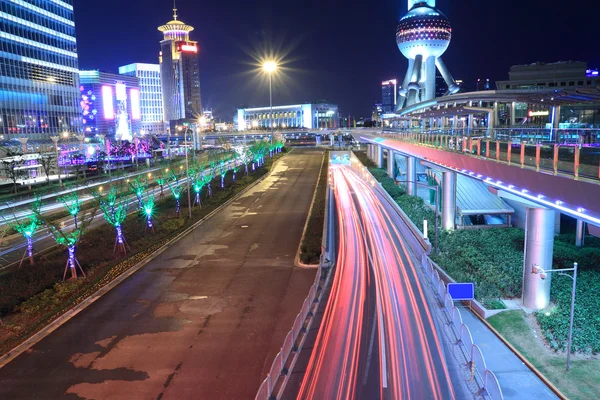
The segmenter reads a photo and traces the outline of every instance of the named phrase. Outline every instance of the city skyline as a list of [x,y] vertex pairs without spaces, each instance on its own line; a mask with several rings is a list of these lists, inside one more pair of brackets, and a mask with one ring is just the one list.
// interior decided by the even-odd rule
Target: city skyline
[[[203,106],[212,110],[217,118],[231,119],[237,107],[268,104],[267,86],[253,69],[254,57],[260,57],[261,49],[274,49],[285,56],[287,69],[285,82],[274,80],[273,104],[287,104],[324,99],[340,105],[340,113],[368,116],[373,103],[380,100],[380,82],[392,78],[401,79],[407,64],[397,48],[394,35],[398,20],[407,10],[406,1],[387,1],[374,8],[372,4],[354,2],[355,8],[336,0],[320,5],[318,14],[314,12],[317,2],[310,0],[300,9],[283,4],[267,2],[255,4],[235,0],[200,6],[188,0],[180,0],[177,4],[181,18],[196,27],[195,40],[199,40]],[[532,24],[530,15],[536,15],[536,20],[556,20],[559,13],[540,0],[519,3],[519,8],[504,7],[496,10],[495,6],[466,0],[440,0],[437,5],[453,24],[453,41],[445,55],[446,63],[457,79],[473,86],[477,78],[507,79],[510,65],[567,60],[587,61],[592,69],[599,67],[600,59],[593,51],[592,16],[573,9],[560,10],[563,20],[579,21],[572,29],[556,29],[556,23]],[[156,28],[171,11],[172,2],[163,0],[146,1],[149,7],[141,9],[138,5],[107,0],[101,9],[92,3],[75,3],[75,10],[80,68],[116,71],[119,66],[135,62],[157,63],[156,43],[162,38]],[[99,21],[109,21],[120,29],[90,29]],[[133,15],[138,23],[130,24]]]

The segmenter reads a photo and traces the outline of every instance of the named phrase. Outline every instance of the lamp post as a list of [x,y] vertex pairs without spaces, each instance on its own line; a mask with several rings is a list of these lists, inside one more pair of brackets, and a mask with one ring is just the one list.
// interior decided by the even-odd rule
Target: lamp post
[[269,84],[270,106],[270,118],[271,144],[273,140],[273,117],[272,94],[272,77],[273,73],[277,70],[278,66],[276,62],[272,60],[263,63],[263,70],[268,74],[269,78]]
[[[532,273],[540,275],[541,279],[546,279],[546,274],[555,272],[561,275],[566,276],[572,279],[573,283],[572,290],[572,294],[570,316],[569,332],[567,346],[567,352],[566,371],[569,371],[570,367],[570,363],[571,349],[573,329],[574,317],[575,298],[576,292],[576,286],[578,263],[575,262],[572,268],[554,269],[546,270],[536,265],[533,266]],[[566,272],[572,272],[574,273],[571,275],[564,273]]]
[[187,130],[184,134],[184,145],[186,157],[186,178],[187,186],[188,208],[188,215],[191,222],[192,216],[191,200],[190,193],[190,187],[189,166],[188,159],[187,138]]

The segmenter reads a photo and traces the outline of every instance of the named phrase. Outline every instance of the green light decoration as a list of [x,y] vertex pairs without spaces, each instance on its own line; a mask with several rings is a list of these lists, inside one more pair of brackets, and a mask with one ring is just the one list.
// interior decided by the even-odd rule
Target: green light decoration
[[115,228],[116,234],[115,243],[113,253],[114,255],[117,251],[120,253],[127,254],[127,249],[129,246],[122,232],[122,224],[126,218],[127,214],[127,198],[122,197],[115,187],[112,187],[103,198],[101,193],[94,194],[99,201],[100,208],[103,212],[104,219]]
[[178,184],[178,180],[173,177],[170,181],[167,182],[168,185],[176,202],[176,215],[178,219],[180,216],[180,206],[181,194],[183,190],[183,186]]
[[167,177],[161,172],[159,176],[156,178],[156,182],[160,187],[160,193],[159,195],[161,198],[165,196],[164,195],[163,189],[165,184],[167,180]]
[[31,266],[35,264],[34,259],[33,236],[41,224],[43,223],[37,216],[41,209],[41,205],[42,203],[40,198],[37,198],[32,204],[32,213],[23,219],[19,219],[16,215],[13,209],[12,221],[8,221],[2,216],[3,221],[10,227],[23,236],[26,240],[27,245],[20,262],[19,267],[20,268],[25,260],[25,256],[27,255]]
[[153,219],[155,208],[155,204],[154,199],[151,195],[144,200],[143,201],[142,211],[144,216],[146,219],[146,231],[150,230],[154,233]]
[[77,230],[78,226],[77,216],[81,208],[80,197],[79,199],[79,195],[76,191],[65,195],[58,198],[58,201],[61,202],[66,209],[73,218],[74,220],[74,226]]
[[95,216],[99,206],[99,202],[95,201],[90,209],[84,213],[81,212],[78,193],[73,194],[61,197],[60,200],[64,206],[74,218],[74,225],[70,227],[67,225],[62,225],[57,221],[52,221],[42,216],[39,209],[35,211],[36,216],[40,219],[56,242],[58,244],[66,247],[68,251],[68,255],[63,276],[64,281],[67,275],[67,271],[70,271],[70,279],[74,280],[78,278],[77,268],[85,279],[86,275],[76,256],[76,246],[84,235]]
[[129,182],[129,184],[132,192],[136,197],[138,201],[138,206],[140,210],[143,208],[143,195],[148,186],[147,180],[135,179]]
[[194,171],[194,175],[191,177],[191,181],[192,185],[195,195],[194,205],[195,207],[197,205],[201,207],[201,197],[200,195],[202,190],[206,184],[203,179],[203,172],[204,171],[200,170],[198,171]]

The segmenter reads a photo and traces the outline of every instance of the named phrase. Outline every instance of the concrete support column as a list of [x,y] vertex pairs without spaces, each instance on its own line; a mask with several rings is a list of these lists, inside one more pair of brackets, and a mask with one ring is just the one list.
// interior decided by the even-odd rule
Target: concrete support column
[[436,64],[435,66],[436,58],[433,56],[429,56],[425,61],[425,70],[426,74],[425,89],[425,99],[421,99],[421,101],[431,100],[435,98],[435,90],[436,86],[435,82],[436,68]]
[[384,168],[384,158],[383,147],[381,146],[376,146],[376,150],[375,148],[376,154],[376,163],[378,168]]
[[555,223],[554,228],[555,234],[560,234],[561,232],[561,213],[555,211]]
[[468,117],[468,122],[467,126],[468,134],[470,134],[470,131],[473,127],[473,114],[469,114]]
[[454,230],[455,226],[456,210],[456,172],[447,171],[442,173],[442,229],[447,230]]
[[540,208],[526,208],[526,215],[525,248],[523,271],[523,288],[522,301],[524,306],[528,308],[537,310],[542,309],[548,306],[550,301],[550,291],[552,274],[547,274],[543,280],[542,275],[533,273],[533,269],[534,265],[545,270],[552,270],[555,215],[555,211],[550,209]]
[[407,194],[413,196],[417,196],[416,173],[416,157],[406,157],[406,177],[407,183],[406,181]]
[[394,153],[393,151],[388,149],[387,154],[388,152],[387,163],[387,172],[389,177],[393,179],[395,179],[395,164]]
[[513,126],[516,124],[516,102],[511,102],[510,117],[510,125]]
[[576,246],[581,248],[584,244],[585,234],[585,223],[583,220],[579,219],[577,220],[576,229]]
[[371,143],[367,144],[367,154],[369,159],[374,162],[375,158],[373,154],[373,151],[374,147]]

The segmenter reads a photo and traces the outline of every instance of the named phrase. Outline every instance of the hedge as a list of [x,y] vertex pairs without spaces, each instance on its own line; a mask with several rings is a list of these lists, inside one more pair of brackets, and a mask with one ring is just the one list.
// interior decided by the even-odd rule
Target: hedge
[[327,189],[328,169],[328,164],[329,160],[328,151],[325,151],[319,178],[316,189],[314,200],[307,220],[306,227],[300,248],[300,253],[299,257],[301,262],[305,264],[318,264],[320,260],[322,240],[322,233],[324,224],[326,193]]

